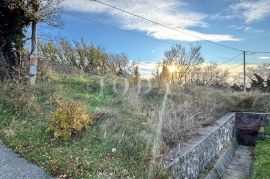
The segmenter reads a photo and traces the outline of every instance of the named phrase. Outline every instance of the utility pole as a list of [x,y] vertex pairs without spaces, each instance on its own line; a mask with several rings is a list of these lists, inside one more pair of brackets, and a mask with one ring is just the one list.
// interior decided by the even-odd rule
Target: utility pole
[[248,91],[247,90],[246,87],[247,89],[246,84],[246,51],[243,51],[243,59],[244,73],[244,92]]
[[32,45],[30,57],[30,67],[29,71],[30,75],[30,84],[31,86],[35,86],[36,82],[37,68],[38,55],[37,52],[37,24],[36,22],[32,22]]

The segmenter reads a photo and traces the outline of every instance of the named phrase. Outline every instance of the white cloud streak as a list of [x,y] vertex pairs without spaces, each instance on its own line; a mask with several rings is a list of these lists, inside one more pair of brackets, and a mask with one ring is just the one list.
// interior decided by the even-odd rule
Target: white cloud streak
[[196,36],[200,36],[204,39],[211,40],[216,42],[225,41],[237,41],[238,39],[231,35],[223,34],[210,34],[202,33],[189,29],[193,27],[207,28],[208,25],[205,21],[207,15],[191,11],[188,9],[188,5],[181,0],[124,0],[116,2],[112,2],[109,0],[102,0],[105,2],[116,6],[152,20],[179,30],[185,32],[185,33],[182,33],[159,26],[130,15],[123,13],[111,8],[95,2],[91,2],[90,0],[65,0],[65,4],[66,4],[69,10],[88,13],[94,13],[107,14],[113,17],[116,22],[120,23],[121,28],[129,30],[136,30],[144,32],[148,35],[157,39],[168,40],[198,41],[202,40],[195,37],[185,34],[186,33]]
[[269,12],[270,6],[270,0],[259,0],[253,1],[255,0],[249,1],[245,0],[232,6],[231,7],[235,13],[240,13],[243,17],[244,18],[246,23],[249,24],[255,22],[260,21],[269,16],[270,16],[270,10]]
[[261,56],[263,57],[259,57],[259,59],[264,60],[270,60],[270,57],[268,56]]
[[139,70],[142,76],[142,77],[147,78],[149,78],[153,76],[152,74],[155,70],[157,66],[158,63],[154,62],[139,62],[138,64]]
[[249,26],[243,26],[239,25],[241,26],[236,25],[233,25],[229,26],[229,27],[236,30],[242,30],[246,32],[257,33],[264,33],[265,31],[260,29],[256,29]]

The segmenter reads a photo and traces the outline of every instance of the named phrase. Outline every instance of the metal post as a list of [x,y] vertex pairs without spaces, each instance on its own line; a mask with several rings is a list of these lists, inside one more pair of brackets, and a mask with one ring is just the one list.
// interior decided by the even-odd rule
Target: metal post
[[29,69],[30,77],[30,84],[31,86],[35,86],[36,82],[37,68],[37,60],[38,56],[37,51],[37,24],[36,22],[32,22],[32,47],[30,57],[30,71]]
[[247,90],[246,83],[246,51],[243,51],[243,61],[244,65],[243,63],[244,69],[244,92],[248,91]]

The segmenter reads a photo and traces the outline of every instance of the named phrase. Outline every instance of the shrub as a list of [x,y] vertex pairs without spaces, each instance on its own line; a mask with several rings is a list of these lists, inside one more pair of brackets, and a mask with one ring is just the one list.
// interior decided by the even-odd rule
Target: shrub
[[2,83],[1,86],[2,87],[1,90],[3,90],[3,101],[11,106],[13,110],[13,112],[21,112],[27,109],[33,108],[35,105],[36,99],[35,94],[35,90],[28,85],[27,83],[27,79],[22,77],[14,77],[14,78],[7,81],[7,83]]
[[90,125],[90,124],[93,120],[92,116],[90,115],[82,103],[68,100],[65,101],[61,100],[56,100],[58,109],[54,112],[52,113],[51,118],[50,128],[54,133],[54,137],[67,139],[77,132],[78,132]]
[[34,103],[35,105],[36,98],[35,100],[35,95],[32,89],[28,87],[20,86],[18,84],[17,89],[14,89],[10,92],[12,92],[11,96],[12,104],[14,111],[21,111],[25,109],[33,107]]

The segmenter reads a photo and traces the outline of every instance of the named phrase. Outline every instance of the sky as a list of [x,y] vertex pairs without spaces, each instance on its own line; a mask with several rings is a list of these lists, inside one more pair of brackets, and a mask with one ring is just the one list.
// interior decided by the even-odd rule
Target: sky
[[[54,29],[44,24],[39,25],[39,30],[41,35],[56,39],[60,37],[65,37],[71,40],[78,40],[82,38],[88,43],[93,43],[105,49],[111,53],[124,53],[131,59],[140,63],[142,68],[147,71],[152,68],[154,63],[162,61],[165,50],[169,50],[173,44],[180,44],[187,47],[198,44],[202,46],[202,54],[206,62],[214,61],[221,64],[234,57],[239,56],[228,63],[233,64],[238,64],[242,63],[243,59],[241,52],[211,44],[204,40],[209,40],[221,44],[242,50],[261,51],[270,51],[270,0],[182,0],[101,0],[101,1],[170,27],[177,30],[169,29],[146,21],[91,0],[64,0],[64,5],[65,9],[62,15],[63,25],[62,29]],[[255,54],[247,56],[247,63],[270,63],[270,54]]]

